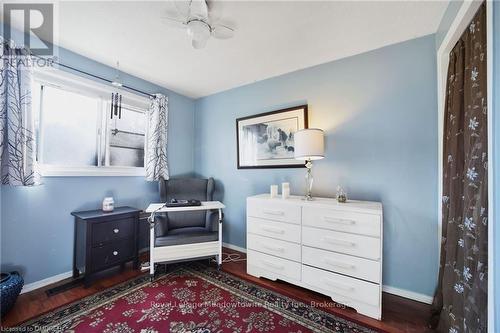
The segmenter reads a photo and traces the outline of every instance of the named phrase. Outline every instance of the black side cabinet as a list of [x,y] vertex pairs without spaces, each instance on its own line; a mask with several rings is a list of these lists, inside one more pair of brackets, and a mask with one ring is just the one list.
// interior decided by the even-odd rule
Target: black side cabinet
[[110,212],[106,213],[101,210],[71,212],[75,219],[73,270],[73,278],[78,278],[80,274],[84,274],[84,283],[87,288],[92,283],[95,273],[120,265],[123,267],[126,262],[133,261],[135,269],[139,268],[138,245],[138,223],[140,210],[130,207],[119,207]]

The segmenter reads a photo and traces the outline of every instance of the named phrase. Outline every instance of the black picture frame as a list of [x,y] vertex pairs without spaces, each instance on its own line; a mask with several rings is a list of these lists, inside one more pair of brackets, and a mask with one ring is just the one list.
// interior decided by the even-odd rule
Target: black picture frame
[[237,159],[237,169],[264,169],[287,168],[305,168],[305,161],[297,161],[296,163],[282,164],[251,165],[242,165],[240,158],[240,123],[243,121],[247,121],[252,119],[256,119],[269,116],[277,115],[281,113],[286,117],[286,113],[290,113],[293,111],[301,111],[302,113],[303,124],[299,124],[298,129],[308,129],[308,106],[309,105],[305,104],[278,110],[257,114],[236,119],[236,127]]

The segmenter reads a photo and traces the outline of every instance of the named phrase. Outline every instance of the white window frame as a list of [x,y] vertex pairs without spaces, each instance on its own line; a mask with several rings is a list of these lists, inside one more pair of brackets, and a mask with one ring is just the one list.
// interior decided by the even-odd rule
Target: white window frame
[[[117,88],[73,74],[61,70],[36,68],[34,72],[34,81],[43,85],[58,87],[84,95],[89,95],[100,98],[105,101],[110,98],[112,92],[117,92]],[[93,176],[140,176],[144,177],[146,174],[145,167],[100,166],[101,161],[98,159],[98,166],[72,166],[49,164],[44,164],[43,160],[39,163],[39,167],[42,177],[70,177]],[[150,102],[149,98],[120,89],[120,94],[122,94],[127,102],[128,107],[147,110]],[[37,151],[42,152],[43,142],[39,142],[40,146]],[[43,110],[40,115],[40,124],[43,120]],[[96,147],[99,150],[104,149],[101,144]],[[97,140],[103,133],[96,133]],[[104,112],[104,109],[107,103],[103,103],[102,108]],[[100,126],[101,130],[106,130],[106,127]],[[147,155],[145,146],[145,154],[145,158]],[[146,130],[146,139],[147,137],[147,127]]]

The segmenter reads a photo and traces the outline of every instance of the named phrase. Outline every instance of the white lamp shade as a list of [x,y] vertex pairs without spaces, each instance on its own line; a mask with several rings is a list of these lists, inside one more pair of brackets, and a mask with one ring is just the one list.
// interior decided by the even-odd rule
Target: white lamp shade
[[294,155],[295,159],[304,160],[309,160],[307,159],[315,160],[324,158],[324,134],[323,130],[319,129],[312,128],[298,131],[294,134]]

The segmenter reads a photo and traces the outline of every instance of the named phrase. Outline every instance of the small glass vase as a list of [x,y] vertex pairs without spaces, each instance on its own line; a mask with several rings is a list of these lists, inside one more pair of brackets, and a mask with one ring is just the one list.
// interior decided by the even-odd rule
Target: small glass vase
[[336,198],[339,203],[345,203],[347,200],[347,195],[345,191],[342,186],[338,185],[340,186],[337,187]]

